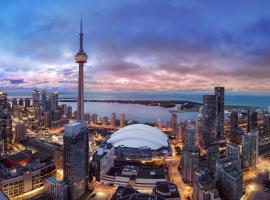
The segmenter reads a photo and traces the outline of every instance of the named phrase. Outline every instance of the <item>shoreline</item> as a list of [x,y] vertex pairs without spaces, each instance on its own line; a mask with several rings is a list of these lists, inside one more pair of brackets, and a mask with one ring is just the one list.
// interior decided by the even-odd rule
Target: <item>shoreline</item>
[[[87,99],[83,101],[85,102],[108,103],[131,104],[135,104],[147,106],[158,106],[167,109],[171,109],[176,108],[179,110],[170,110],[168,111],[172,113],[175,112],[181,113],[190,112],[197,112],[199,109],[203,104],[198,102],[193,101],[181,100],[119,100],[115,99],[103,100],[95,100]],[[245,110],[253,108],[258,109],[262,109],[262,108],[254,106],[250,106],[232,105],[225,105],[225,109],[229,110],[238,109],[243,109]],[[76,99],[72,98],[61,98],[60,97],[59,102],[66,103],[76,103],[77,101]],[[178,105],[182,105],[182,109],[178,109]]]

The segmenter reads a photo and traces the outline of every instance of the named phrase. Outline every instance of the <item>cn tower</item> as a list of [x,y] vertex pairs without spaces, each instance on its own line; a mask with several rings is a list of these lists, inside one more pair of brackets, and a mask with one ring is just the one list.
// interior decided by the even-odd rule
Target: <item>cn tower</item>
[[86,63],[88,58],[87,54],[84,52],[83,47],[83,26],[82,19],[81,17],[80,28],[80,48],[78,52],[75,57],[75,61],[79,64],[79,69],[78,88],[78,96],[77,113],[77,120],[84,120],[84,63]]

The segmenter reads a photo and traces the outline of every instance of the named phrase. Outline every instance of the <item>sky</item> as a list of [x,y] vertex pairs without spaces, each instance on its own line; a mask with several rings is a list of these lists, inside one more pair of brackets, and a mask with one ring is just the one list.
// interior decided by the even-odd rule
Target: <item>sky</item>
[[0,89],[30,89],[34,88],[47,89],[70,90],[77,88],[78,67],[73,58],[79,48],[79,30],[80,16],[83,15],[85,50],[89,59],[85,67],[85,91],[111,92],[116,91],[126,92],[197,91],[212,90],[214,86],[224,86],[227,91],[246,92],[263,92],[270,93],[270,0],[228,0],[224,1],[210,0],[69,0],[62,1],[48,0],[20,0],[8,1],[0,0]]

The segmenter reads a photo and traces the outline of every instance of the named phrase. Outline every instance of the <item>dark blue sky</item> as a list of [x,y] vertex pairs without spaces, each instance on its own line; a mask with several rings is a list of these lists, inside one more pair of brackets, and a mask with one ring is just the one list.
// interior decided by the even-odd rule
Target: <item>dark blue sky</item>
[[84,21],[85,43],[85,50],[89,56],[89,61],[85,69],[86,73],[85,83],[87,90],[100,91],[172,91],[195,90],[208,90],[217,85],[223,85],[230,91],[269,92],[270,70],[270,1],[264,0],[235,1],[231,0],[222,1],[210,0],[97,0],[72,1],[34,0],[26,1],[18,0],[16,1],[0,1],[0,83],[3,88],[76,88],[77,72],[77,67],[74,61],[74,56],[78,49],[78,37],[80,13],[82,13]]

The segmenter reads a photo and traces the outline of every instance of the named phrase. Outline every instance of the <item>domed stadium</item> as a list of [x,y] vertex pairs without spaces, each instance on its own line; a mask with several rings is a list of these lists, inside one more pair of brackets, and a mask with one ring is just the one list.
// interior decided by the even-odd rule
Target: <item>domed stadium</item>
[[116,156],[122,158],[126,158],[151,159],[152,157],[161,156],[167,155],[170,150],[169,140],[168,136],[156,128],[143,124],[136,124],[134,125],[127,126],[117,131],[111,135],[111,137],[106,142],[111,144],[115,147],[116,151]]

